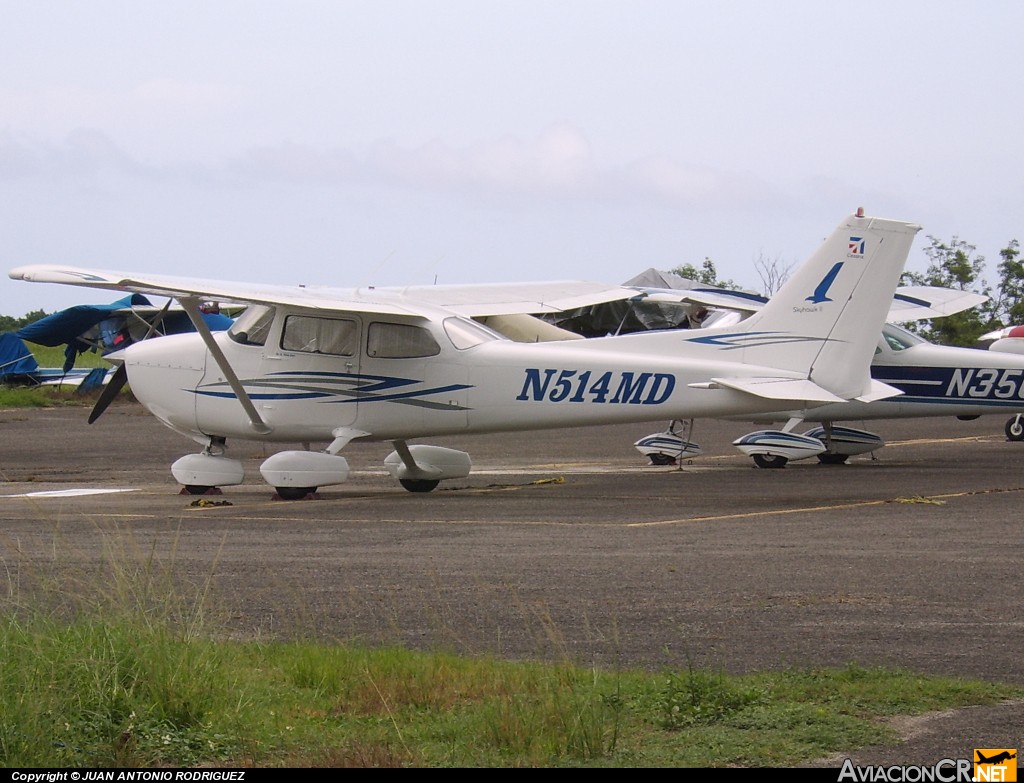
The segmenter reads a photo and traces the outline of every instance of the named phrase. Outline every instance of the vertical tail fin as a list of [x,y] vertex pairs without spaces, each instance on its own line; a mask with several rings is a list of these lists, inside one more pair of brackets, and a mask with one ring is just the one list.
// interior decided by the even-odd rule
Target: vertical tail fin
[[872,396],[869,366],[911,246],[920,226],[907,222],[864,216],[861,210],[840,223],[838,227],[759,312],[729,330],[732,347],[741,347],[741,362],[795,372],[844,400]]

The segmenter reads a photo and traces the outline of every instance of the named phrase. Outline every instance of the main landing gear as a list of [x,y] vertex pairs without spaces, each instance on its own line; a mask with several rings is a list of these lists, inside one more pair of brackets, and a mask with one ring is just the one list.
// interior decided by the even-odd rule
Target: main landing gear
[[[827,422],[802,434],[791,431],[803,421],[795,416],[780,430],[764,430],[750,433],[734,441],[733,445],[753,460],[756,467],[763,469],[782,469],[791,461],[816,457],[823,465],[838,465],[846,463],[850,456],[866,453],[884,447],[884,439],[873,433]],[[689,441],[687,437],[692,428],[692,420],[687,424],[673,420],[667,430],[647,436],[633,444],[641,453],[648,457],[652,465],[677,465],[684,457],[702,454],[698,445]],[[1024,440],[1024,414],[1007,424],[1007,435],[1012,439]],[[1010,431],[1011,424],[1016,424],[1018,437],[1014,438]],[[684,433],[677,431],[677,425],[684,429]]]
[[1005,429],[1005,433],[1008,440],[1013,441],[1024,441],[1024,420],[1022,420],[1023,414],[1017,414],[1006,422]]
[[[261,463],[260,472],[265,481],[274,488],[277,497],[283,500],[300,500],[314,495],[320,487],[344,483],[349,478],[349,467],[346,459],[334,452],[344,446],[350,438],[339,438],[326,451],[289,450],[276,453]],[[469,476],[471,468],[471,459],[466,452],[430,445],[408,445],[403,441],[394,441],[395,449],[384,461],[386,469],[408,492],[423,493],[433,491],[442,480]],[[184,456],[171,465],[172,476],[184,487],[184,494],[197,495],[220,493],[220,487],[242,484],[244,476],[242,461],[225,457],[226,443],[225,438],[212,438],[201,453]]]
[[[662,432],[649,435],[637,441],[634,445],[639,452],[648,457],[651,465],[661,466],[676,465],[680,464],[684,458],[694,457],[702,454],[702,450],[699,445],[689,440],[693,426],[693,419],[686,423],[676,419],[670,422],[668,429]],[[677,428],[683,429],[681,433]]]
[[[875,433],[827,423],[801,434],[790,432],[786,429],[779,431],[762,431],[749,434],[735,441],[733,445],[753,459],[755,465],[760,468],[782,468],[788,461],[816,457],[822,465],[837,465],[847,463],[848,457],[876,450],[884,445],[883,439]],[[786,426],[795,426],[796,422],[792,422]]]

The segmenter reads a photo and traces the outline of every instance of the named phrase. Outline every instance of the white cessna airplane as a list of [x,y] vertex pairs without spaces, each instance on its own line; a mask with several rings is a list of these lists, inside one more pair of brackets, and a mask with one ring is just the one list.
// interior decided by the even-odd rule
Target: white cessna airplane
[[[263,462],[260,473],[282,498],[298,500],[320,487],[344,483],[350,470],[340,451],[353,439],[393,442],[394,450],[383,462],[408,491],[430,492],[440,480],[467,477],[472,463],[466,452],[408,441],[429,436],[742,415],[855,400],[870,401],[900,393],[870,378],[869,365],[918,224],[865,216],[862,209],[843,221],[762,310],[733,327],[527,344],[512,341],[470,319],[476,317],[557,310],[637,294],[632,290],[581,283],[345,289],[271,286],[44,265],[11,269],[13,279],[144,293],[176,299],[191,316],[198,331],[136,343],[108,358],[121,360],[135,397],[165,425],[199,443],[203,450],[175,461],[171,474],[193,494],[244,481],[242,462],[225,454],[231,438],[305,444],[305,449],[280,451]],[[206,300],[249,305],[228,331],[212,334],[199,314]],[[308,449],[311,443],[328,444],[321,452]]]

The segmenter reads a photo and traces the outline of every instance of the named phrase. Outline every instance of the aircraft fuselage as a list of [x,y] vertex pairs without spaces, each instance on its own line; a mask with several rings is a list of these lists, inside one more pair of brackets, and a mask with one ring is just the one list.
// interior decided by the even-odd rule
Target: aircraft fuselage
[[[397,328],[395,335],[374,336],[382,322],[346,315],[349,340],[326,346],[332,353],[311,350],[284,334],[290,318],[328,320],[300,313],[279,312],[262,345],[247,344],[225,331],[214,337],[270,432],[259,436],[219,366],[199,335],[176,335],[137,344],[122,352],[133,394],[158,418],[173,429],[201,441],[212,436],[291,442],[332,441],[332,432],[343,427],[367,433],[366,439],[381,440],[461,433],[550,428],[721,415],[735,410],[739,401],[768,411],[779,403],[727,388],[690,388],[717,375],[738,376],[737,364],[718,357],[719,347],[689,344],[685,333],[653,333],[557,343],[525,344],[490,336],[477,342],[451,337],[444,323],[425,319],[393,320],[384,326]],[[781,372],[750,364],[739,371],[754,376]]]

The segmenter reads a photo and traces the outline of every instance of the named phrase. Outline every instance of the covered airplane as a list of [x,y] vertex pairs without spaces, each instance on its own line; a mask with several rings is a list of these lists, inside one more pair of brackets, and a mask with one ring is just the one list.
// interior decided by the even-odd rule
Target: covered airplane
[[0,383],[12,385],[37,385],[68,384],[73,385],[82,392],[96,389],[104,383],[109,368],[73,369],[66,371],[62,368],[45,368],[40,366],[34,354],[24,342],[12,332],[0,333]]
[[[182,310],[155,306],[142,294],[135,293],[109,304],[89,304],[77,305],[47,316],[23,327],[14,333],[17,338],[40,345],[54,347],[65,345],[65,372],[73,369],[77,356],[88,351],[98,352],[104,355],[156,334],[163,335],[194,331],[190,317]],[[203,319],[212,330],[219,331],[230,327],[232,319],[220,313],[219,309],[207,306],[202,310]]]
[[[94,390],[116,376],[112,363],[108,368],[75,369],[77,357],[87,352],[98,353],[103,356],[126,347],[134,342],[156,336],[195,331],[192,321],[183,310],[154,306],[145,296],[136,293],[109,304],[89,304],[77,305],[46,316],[13,332],[0,334],[0,381],[18,383],[76,385],[80,391]],[[65,346],[65,360],[62,367],[40,367],[26,342],[49,347]],[[232,324],[232,318],[220,313],[216,305],[206,305],[201,310],[203,319],[212,331],[222,331]]]
[[[558,311],[636,295],[631,289],[579,282],[473,286],[341,289],[215,281],[58,266],[29,266],[10,270],[12,279],[84,286],[173,297],[191,317],[198,332],[138,342],[110,357],[121,361],[137,399],[164,424],[199,443],[203,451],[178,459],[171,472],[191,493],[243,482],[243,464],[225,453],[230,438],[306,444],[306,449],[280,451],[263,462],[259,471],[281,498],[303,498],[319,487],[344,483],[350,470],[341,452],[351,440],[390,441],[395,449],[383,460],[390,473],[409,491],[430,492],[441,480],[466,477],[472,468],[466,452],[409,441],[430,436],[585,426],[613,423],[747,415],[787,408],[807,409],[848,400],[875,401],[900,392],[869,377],[870,360],[918,225],[858,213],[846,217],[767,305],[738,325],[685,333],[675,330],[532,344],[512,341],[471,318]],[[227,332],[212,333],[200,316],[200,303],[208,299],[249,305]]]

